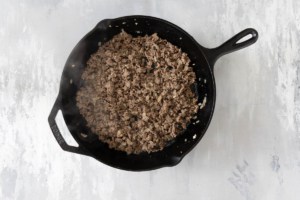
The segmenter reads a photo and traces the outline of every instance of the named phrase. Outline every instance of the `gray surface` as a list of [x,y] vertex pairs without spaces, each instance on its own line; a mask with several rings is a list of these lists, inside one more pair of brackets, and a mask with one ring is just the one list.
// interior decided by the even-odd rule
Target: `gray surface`
[[[141,0],[117,1],[108,0],[96,1],[47,1],[7,1],[1,0],[0,5],[0,165],[0,199],[101,199],[105,200],[112,199],[132,200],[137,199],[163,199],[167,200],[196,199],[216,200],[223,199],[239,200],[243,199],[250,200],[261,199],[280,200],[284,199],[295,200],[300,199],[300,135],[299,56],[300,2],[296,0],[280,1],[273,0],[265,1],[258,0],[236,1],[176,1],[172,0],[152,1]],[[160,17],[175,23],[187,31],[201,44],[208,47],[215,47],[245,28],[252,27],[258,30],[260,37],[256,44],[248,48],[223,57],[216,63],[215,72],[217,87],[217,99],[214,117],[206,134],[199,144],[178,166],[149,172],[136,173],[117,170],[102,164],[91,158],[64,152],[59,147],[51,133],[47,122],[47,118],[58,91],[59,82],[64,63],[71,50],[81,37],[102,19],[132,14],[142,14]],[[66,136],[68,131],[63,127],[63,119],[58,116],[58,122]]]

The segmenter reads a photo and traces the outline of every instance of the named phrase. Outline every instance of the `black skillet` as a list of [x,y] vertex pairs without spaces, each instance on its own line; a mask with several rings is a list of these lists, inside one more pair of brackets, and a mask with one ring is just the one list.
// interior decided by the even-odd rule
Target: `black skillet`
[[[179,27],[167,21],[157,18],[146,16],[127,16],[114,19],[107,19],[100,22],[85,36],[80,40],[71,53],[65,65],[61,79],[59,93],[48,119],[52,131],[57,141],[63,150],[79,154],[90,156],[107,165],[124,170],[139,171],[151,170],[167,166],[173,166],[179,163],[186,154],[194,148],[196,144],[200,141],[208,127],[212,117],[215,105],[216,91],[213,69],[215,61],[222,55],[241,49],[255,43],[258,38],[258,34],[256,30],[249,28],[239,33],[217,48],[209,49],[201,46],[187,33]],[[86,121],[80,114],[76,105],[75,96],[78,89],[82,83],[80,78],[89,57],[98,49],[100,45],[111,39],[115,35],[121,32],[122,29],[134,36],[142,36],[146,34],[150,35],[156,33],[162,38],[181,48],[185,52],[186,52],[191,60],[191,64],[196,74],[197,80],[195,91],[198,96],[198,102],[204,104],[197,114],[197,118],[192,120],[186,130],[166,147],[161,151],[153,153],[142,153],[138,155],[127,155],[126,153],[108,148],[107,144],[101,143],[86,125]],[[78,147],[71,146],[66,143],[59,130],[55,121],[55,117],[60,109],[70,132],[79,145]],[[246,36],[251,36],[247,40]],[[240,40],[244,37],[244,41]]]

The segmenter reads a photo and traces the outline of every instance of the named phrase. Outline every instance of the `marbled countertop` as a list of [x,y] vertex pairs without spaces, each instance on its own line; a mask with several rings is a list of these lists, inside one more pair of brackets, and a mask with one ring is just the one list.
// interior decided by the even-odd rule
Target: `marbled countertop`
[[[294,0],[281,1],[277,0],[213,1],[197,0],[184,1],[174,0],[114,0],[91,0],[81,1],[77,0],[9,1],[1,0],[0,5],[0,176],[0,200],[17,199],[23,200],[42,199],[76,199],[126,200],[153,199],[176,200],[188,199],[223,200],[300,200],[300,79],[300,1]],[[102,19],[123,16],[134,14],[150,15],[162,18],[177,24],[188,32],[201,44],[207,47],[215,47],[247,27],[253,27],[259,32],[260,38],[255,44],[245,49],[222,57],[215,65],[215,75],[217,87],[217,98],[215,112],[210,126],[202,140],[177,166],[148,172],[130,172],[114,169],[88,157],[73,154],[62,151],[51,133],[47,120],[48,115],[58,92],[60,78],[64,64],[71,50],[80,39]],[[63,118],[59,116],[57,120],[67,138],[68,132],[64,124]]]

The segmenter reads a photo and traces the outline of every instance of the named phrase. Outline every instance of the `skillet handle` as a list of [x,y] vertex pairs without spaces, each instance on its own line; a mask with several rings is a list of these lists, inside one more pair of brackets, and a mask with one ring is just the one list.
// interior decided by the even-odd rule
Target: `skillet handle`
[[[257,41],[258,37],[258,33],[255,29],[249,28],[247,28],[234,36],[230,39],[218,47],[211,49],[204,48],[204,51],[208,59],[210,65],[211,65],[212,68],[218,58],[224,55],[241,49],[251,45],[255,43]],[[244,41],[239,42],[239,41],[247,36],[249,35],[252,36]]]
[[69,146],[65,141],[59,129],[55,120],[57,114],[61,107],[61,99],[59,95],[56,100],[54,105],[48,118],[48,121],[53,134],[58,143],[63,150],[74,153],[85,155],[89,155],[87,151],[81,147],[79,146],[80,147]]

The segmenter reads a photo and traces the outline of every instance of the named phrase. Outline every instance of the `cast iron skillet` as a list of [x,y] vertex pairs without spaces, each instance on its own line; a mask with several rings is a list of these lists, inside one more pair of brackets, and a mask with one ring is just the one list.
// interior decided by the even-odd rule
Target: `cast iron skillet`
[[[113,167],[126,170],[137,171],[151,170],[167,166],[173,166],[179,163],[186,154],[193,149],[201,139],[208,127],[213,114],[215,104],[216,90],[213,72],[213,67],[216,60],[223,55],[243,48],[255,43],[258,38],[258,34],[256,30],[249,28],[239,33],[217,48],[209,49],[201,46],[187,33],[177,26],[167,21],[157,18],[146,16],[127,16],[114,19],[107,19],[100,22],[85,36],[80,40],[71,53],[66,63],[62,74],[59,93],[48,119],[52,131],[57,141],[63,150],[93,157],[99,161]],[[161,151],[149,154],[145,153],[137,155],[127,155],[126,153],[108,148],[108,145],[99,141],[86,125],[86,121],[80,114],[76,104],[75,96],[78,89],[82,83],[80,78],[87,61],[91,55],[97,50],[99,46],[109,40],[115,35],[121,32],[122,29],[134,36],[142,36],[146,34],[150,35],[156,33],[162,38],[181,48],[185,52],[186,52],[191,60],[191,65],[196,73],[197,81],[195,85],[195,91],[198,96],[198,102],[206,105],[197,113],[197,119],[192,120],[185,131]],[[55,121],[55,117],[60,109],[70,132],[79,145],[78,147],[71,146],[66,143],[59,130]],[[252,36],[244,41],[237,42],[249,35]]]

